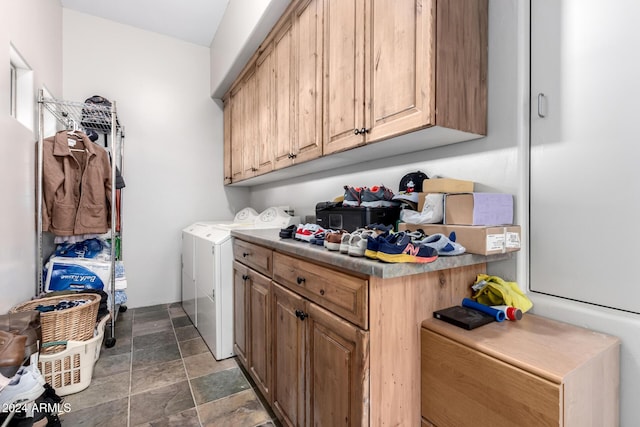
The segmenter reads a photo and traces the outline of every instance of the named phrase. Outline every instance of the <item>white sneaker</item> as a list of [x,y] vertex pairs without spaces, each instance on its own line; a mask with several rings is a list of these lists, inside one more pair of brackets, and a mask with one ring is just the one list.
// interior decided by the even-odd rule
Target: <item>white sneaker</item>
[[43,376],[39,370],[36,364],[32,363],[31,365],[27,366],[23,366],[17,371],[17,375],[32,375],[40,385],[45,386],[46,382]]
[[22,375],[15,375],[12,381],[0,391],[0,407],[4,408],[21,403],[26,402],[34,401],[45,392],[43,386],[29,370]]

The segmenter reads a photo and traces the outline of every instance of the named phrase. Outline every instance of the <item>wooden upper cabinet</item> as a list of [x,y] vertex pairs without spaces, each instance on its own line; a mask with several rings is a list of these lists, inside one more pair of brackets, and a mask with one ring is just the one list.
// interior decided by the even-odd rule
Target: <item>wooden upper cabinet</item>
[[324,0],[324,49],[324,142],[323,153],[328,154],[365,144],[364,136],[353,132],[365,126],[364,60],[365,40],[365,0]]
[[257,154],[259,149],[259,137],[260,131],[257,118],[258,106],[256,92],[257,94],[257,78],[256,67],[253,67],[247,75],[244,84],[243,96],[242,125],[244,129],[242,154],[243,162],[243,179],[249,178],[255,176],[258,169],[258,158]]
[[224,184],[232,184],[232,176],[231,133],[232,128],[231,125],[231,109],[229,97],[225,97],[223,101],[223,114],[224,126],[223,149],[224,163],[223,167],[224,175]]
[[295,141],[293,162],[300,162],[319,157],[322,153],[322,94],[323,22],[323,5],[321,0],[307,0],[301,2],[294,12],[293,33],[294,59],[293,59],[295,84],[294,85],[294,99]]
[[382,140],[432,126],[439,126],[479,134],[486,134],[486,91],[487,1],[443,0],[325,0],[325,38],[324,154],[350,149],[366,143]]
[[256,63],[255,82],[255,97],[253,101],[255,105],[255,118],[251,121],[255,122],[256,139],[253,142],[256,152],[256,174],[261,174],[273,170],[274,166],[274,139],[275,134],[274,129],[274,84],[273,51],[272,46],[269,46],[258,58]]
[[[231,112],[230,127],[232,183],[326,155],[428,128],[438,127],[440,131],[403,139],[396,152],[405,153],[475,138],[486,134],[487,90],[488,0],[294,0],[231,88]],[[364,148],[370,160],[380,154]],[[242,139],[242,148],[235,146]]]
[[292,18],[289,17],[275,37],[273,41],[274,89],[274,151],[275,169],[291,165],[292,161],[294,131],[293,110],[294,101],[293,96],[293,83],[292,72],[293,56],[292,33]]
[[230,114],[229,119],[225,118],[225,122],[230,122],[231,129],[230,133],[231,149],[231,174],[232,182],[235,182],[243,178],[243,158],[244,136],[244,100],[245,86],[241,84],[235,87],[232,91],[230,97],[230,106],[228,107]]
[[365,126],[368,131],[366,138],[373,141],[397,135],[435,124],[435,28],[435,0],[375,0],[368,3],[369,9],[370,30],[366,35],[367,59],[365,73],[365,86],[369,101],[368,116]]

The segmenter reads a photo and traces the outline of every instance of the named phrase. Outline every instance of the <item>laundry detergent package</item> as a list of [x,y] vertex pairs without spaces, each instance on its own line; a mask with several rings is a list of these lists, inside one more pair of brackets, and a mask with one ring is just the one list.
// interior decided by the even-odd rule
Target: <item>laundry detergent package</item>
[[88,289],[97,289],[101,290],[109,288],[111,271],[111,263],[98,261],[89,259],[61,257],[52,257],[47,264],[45,271],[45,292],[68,290],[73,290],[80,291]]

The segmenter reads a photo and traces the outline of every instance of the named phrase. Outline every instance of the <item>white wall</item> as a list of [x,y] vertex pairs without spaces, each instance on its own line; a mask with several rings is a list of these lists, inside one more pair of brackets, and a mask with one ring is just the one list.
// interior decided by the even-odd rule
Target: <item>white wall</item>
[[64,99],[82,101],[92,95],[99,94],[116,101],[118,113],[125,130],[124,177],[126,184],[123,194],[123,253],[128,284],[128,306],[133,307],[180,301],[180,283],[181,229],[197,220],[232,218],[235,211],[246,204],[245,189],[223,189],[222,149],[222,133],[215,131],[222,128],[222,110],[209,96],[209,49],[182,41],[70,10],[63,9]]
[[10,91],[9,48],[10,43],[18,50],[33,72],[34,93],[27,94],[33,101],[35,117],[37,91],[44,83],[53,94],[62,94],[62,52],[61,33],[62,9],[58,1],[36,0],[4,1],[0,3],[0,90],[0,131],[3,137],[0,147],[0,196],[2,202],[2,220],[0,224],[0,234],[2,241],[0,248],[0,313],[4,313],[15,305],[31,298],[36,290],[35,262],[36,258],[35,203],[35,142],[37,138],[37,125],[33,122],[29,129],[10,117],[8,95]]

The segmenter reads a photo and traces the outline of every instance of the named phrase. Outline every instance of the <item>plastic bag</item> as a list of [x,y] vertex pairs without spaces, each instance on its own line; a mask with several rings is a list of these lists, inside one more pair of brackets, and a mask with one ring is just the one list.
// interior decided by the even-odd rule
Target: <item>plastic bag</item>
[[518,308],[523,312],[527,312],[534,305],[521,290],[516,282],[508,282],[497,276],[489,276],[485,274],[479,274],[474,285],[472,287],[476,293],[471,297],[478,302],[489,306],[500,305],[506,305]]

